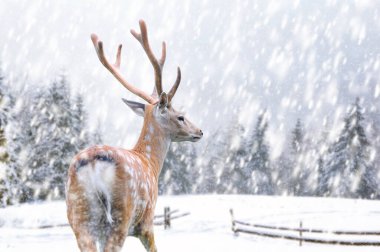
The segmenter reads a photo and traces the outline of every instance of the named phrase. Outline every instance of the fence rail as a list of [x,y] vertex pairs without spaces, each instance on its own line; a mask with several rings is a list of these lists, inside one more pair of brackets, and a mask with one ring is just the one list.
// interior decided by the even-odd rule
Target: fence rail
[[[179,210],[177,209],[171,211],[169,207],[165,207],[164,210],[164,214],[154,216],[154,225],[164,225],[164,228],[167,229],[171,227],[171,220],[176,219],[190,215],[190,213],[189,212],[179,213]],[[70,225],[67,223],[61,223],[63,224],[47,225],[43,225],[36,227],[32,227],[29,229],[45,229],[61,227],[66,227]]]
[[[171,226],[171,221],[174,219],[180,218],[186,216],[190,214],[189,212],[182,213],[178,213],[179,211],[178,209],[170,211],[170,209],[169,207],[165,207],[164,210],[164,214],[155,216],[154,219],[157,221],[154,221],[154,225],[164,225],[164,229],[169,229]],[[176,214],[177,213],[179,214]],[[175,214],[177,215],[174,215]],[[156,220],[157,219],[159,220]]]
[[[293,228],[281,226],[272,226],[268,225],[256,224],[245,222],[239,220],[235,220],[232,208],[230,212],[232,220],[232,231],[236,234],[243,233],[273,238],[278,238],[299,241],[301,247],[303,242],[336,245],[359,246],[380,246],[380,241],[353,241],[333,239],[322,239],[307,237],[304,236],[304,234],[313,233],[343,235],[371,236],[380,236],[380,231],[346,231],[338,230],[340,231],[318,229],[304,228],[302,226],[302,221],[299,228]],[[298,232],[298,237],[295,233],[294,235],[288,234],[272,233],[268,231],[259,230],[257,229],[272,230]],[[252,227],[250,229],[246,227]]]
[[246,226],[250,226],[258,228],[271,229],[275,230],[290,231],[302,232],[315,233],[322,233],[340,235],[363,235],[376,236],[380,236],[380,231],[355,231],[331,230],[327,230],[308,228],[293,228],[281,226],[274,226],[258,224],[253,224],[237,220],[235,220],[235,224],[240,224]]

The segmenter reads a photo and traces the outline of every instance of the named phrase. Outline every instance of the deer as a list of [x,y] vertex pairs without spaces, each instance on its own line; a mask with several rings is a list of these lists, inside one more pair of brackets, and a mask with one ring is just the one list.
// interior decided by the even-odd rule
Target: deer
[[118,46],[115,64],[110,63],[105,55],[102,42],[96,34],[91,34],[91,39],[94,45],[98,58],[104,67],[130,92],[143,99],[147,103],[141,103],[124,99],[122,101],[138,115],[143,117],[143,125],[135,147],[129,150],[121,148],[108,146],[93,146],[79,152],[73,159],[68,170],[68,177],[66,187],[67,218],[76,238],[80,251],[98,251],[112,252],[121,250],[127,236],[133,236],[139,238],[146,250],[150,252],[156,252],[153,223],[155,207],[158,195],[158,178],[171,142],[181,142],[185,141],[196,142],[202,138],[203,132],[172,106],[172,100],[181,81],[181,71],[178,66],[176,80],[168,93],[163,91],[162,82],[162,72],[166,57],[166,44],[162,41],[162,54],[158,61],[149,44],[146,22],[139,20],[140,34],[132,29],[131,33],[141,45],[154,69],[154,78],[155,84],[153,93],[150,95],[128,82],[123,76],[120,70],[122,44]]

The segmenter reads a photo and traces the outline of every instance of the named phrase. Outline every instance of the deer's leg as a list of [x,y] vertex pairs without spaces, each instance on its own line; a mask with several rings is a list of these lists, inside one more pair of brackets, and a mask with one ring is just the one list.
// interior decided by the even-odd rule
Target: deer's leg
[[88,207],[88,203],[86,198],[85,198],[83,189],[78,184],[76,179],[73,179],[71,183],[68,187],[68,191],[66,199],[67,201],[67,213],[69,222],[71,226],[76,237],[77,242],[79,249],[83,252],[97,252],[95,239],[90,233],[89,226]]
[[[107,239],[105,246],[105,252],[116,252],[121,250],[128,233],[131,220],[133,207],[130,203],[132,201],[129,197],[126,201],[115,199],[113,206],[114,210],[112,214],[115,222],[112,225],[112,229]],[[115,195],[119,195],[117,192]]]
[[123,245],[126,238],[128,234],[130,219],[131,215],[132,214],[128,213],[125,215],[120,214],[120,212],[114,214],[116,222],[113,225],[112,230],[108,236],[105,246],[105,248],[104,252],[116,252],[121,251]]
[[147,231],[145,231],[143,230],[139,236],[140,241],[141,241],[145,248],[148,252],[157,252],[157,249],[155,245],[154,237],[153,228],[152,228]]
[[93,237],[88,233],[87,229],[84,228],[80,229],[81,228],[74,230],[75,235],[77,240],[78,248],[79,246],[80,251],[85,252],[96,252],[97,250],[95,241]]
[[121,251],[123,245],[127,235],[127,230],[123,230],[120,228],[121,229],[114,230],[110,235],[107,240],[107,241],[104,252],[116,252]]

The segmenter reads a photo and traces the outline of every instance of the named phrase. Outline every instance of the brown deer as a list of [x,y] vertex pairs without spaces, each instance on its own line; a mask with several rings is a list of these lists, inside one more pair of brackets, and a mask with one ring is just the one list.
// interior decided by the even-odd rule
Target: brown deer
[[154,55],[150,47],[145,22],[141,20],[139,24],[141,33],[131,30],[132,35],[139,41],[153,66],[155,75],[155,86],[153,94],[149,95],[127,82],[120,72],[121,45],[118,47],[115,64],[111,64],[104,55],[103,44],[95,34],[91,35],[99,60],[125,88],[145,100],[148,104],[143,104],[122,99],[137,114],[144,117],[143,127],[138,140],[134,148],[129,150],[107,146],[94,146],[82,151],[75,156],[68,171],[67,192],[66,198],[68,219],[76,237],[78,245],[81,251],[120,251],[127,236],[131,235],[139,238],[147,251],[157,251],[154,240],[153,223],[154,213],[158,192],[158,179],[166,155],[171,142],[190,141],[195,142],[201,139],[203,135],[202,131],[196,127],[181,113],[174,109],[171,102],[180,83],[181,77],[180,67],[178,68],[176,81],[168,94],[162,91],[162,71],[166,56],[166,44],[162,43],[162,55],[159,61]]

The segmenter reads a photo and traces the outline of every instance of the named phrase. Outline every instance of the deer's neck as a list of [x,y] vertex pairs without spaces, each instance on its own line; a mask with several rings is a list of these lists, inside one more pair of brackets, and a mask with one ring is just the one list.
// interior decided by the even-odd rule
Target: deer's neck
[[138,140],[133,150],[143,159],[147,161],[149,165],[148,165],[154,174],[157,180],[159,176],[161,170],[166,156],[171,143],[170,136],[164,132],[158,125],[156,121],[150,120],[151,117],[145,117],[143,127]]

